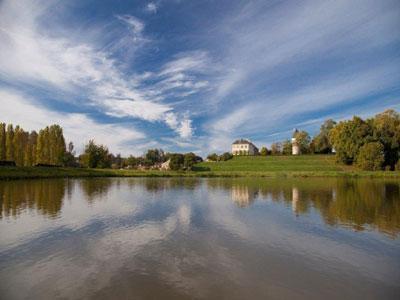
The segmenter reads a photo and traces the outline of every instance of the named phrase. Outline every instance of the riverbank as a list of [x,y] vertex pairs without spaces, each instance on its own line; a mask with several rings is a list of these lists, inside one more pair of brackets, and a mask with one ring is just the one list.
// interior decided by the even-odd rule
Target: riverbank
[[316,177],[359,177],[400,178],[400,172],[378,171],[374,172],[360,171],[187,171],[189,172],[146,170],[147,171],[131,170],[97,169],[69,168],[23,167],[24,168],[12,167],[2,167],[0,170],[0,180],[28,179],[47,178],[72,178],[95,177],[250,177],[258,178],[261,177],[275,178]]

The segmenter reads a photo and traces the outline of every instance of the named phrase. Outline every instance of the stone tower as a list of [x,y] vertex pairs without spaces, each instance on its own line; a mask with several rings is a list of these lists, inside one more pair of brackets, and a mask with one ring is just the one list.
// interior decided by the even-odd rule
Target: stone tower
[[296,138],[296,134],[298,133],[298,130],[295,128],[293,132],[292,141],[291,139],[292,143],[292,155],[299,155],[300,153],[300,148]]

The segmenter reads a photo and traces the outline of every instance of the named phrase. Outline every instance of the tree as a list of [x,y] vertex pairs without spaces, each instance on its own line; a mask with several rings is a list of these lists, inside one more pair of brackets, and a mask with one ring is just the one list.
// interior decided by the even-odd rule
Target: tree
[[4,123],[0,123],[0,160],[6,160],[6,124]]
[[328,153],[332,152],[332,145],[329,139],[329,134],[336,124],[335,120],[329,119],[328,119],[321,125],[319,135],[315,136],[311,144],[310,143],[310,148],[314,148],[309,152],[322,153]]
[[271,146],[271,154],[274,155],[278,155],[282,153],[282,144],[279,142],[275,142],[277,143],[272,143]]
[[17,166],[24,166],[24,152],[26,147],[27,141],[28,140],[27,135],[19,125],[18,124],[15,128],[13,139],[12,143],[14,152],[13,154],[15,162]]
[[209,154],[207,157],[207,159],[211,161],[216,161],[214,162],[218,161],[219,158],[217,154],[215,153],[211,153],[213,154]]
[[294,138],[296,138],[296,142],[297,142],[300,148],[300,152],[303,153],[309,153],[310,151],[310,145],[311,139],[309,134],[305,131],[298,131],[294,134]]
[[233,156],[230,152],[226,152],[224,153],[218,157],[218,160],[222,161],[226,161],[232,159],[233,157]]
[[163,150],[161,149],[149,149],[145,155],[145,158],[149,165],[153,165],[157,163],[161,163],[165,161],[165,155]]
[[28,136],[28,141],[26,146],[25,155],[25,165],[28,166],[32,166],[36,164],[36,153],[37,143],[38,133],[37,135],[36,131],[32,131]]
[[352,164],[355,160],[361,147],[366,143],[373,141],[372,133],[373,133],[372,127],[370,124],[358,117],[354,116],[352,120],[342,121],[338,124],[330,131],[329,136],[330,143],[332,144],[336,151],[336,156],[337,160],[346,164]]
[[80,160],[81,164],[85,167],[92,168],[107,168],[111,166],[111,157],[106,146],[103,145],[99,145],[95,144],[94,140],[90,140],[88,144],[85,146],[85,150],[83,155],[80,156]]
[[372,121],[373,127],[373,134],[374,140],[378,141],[383,145],[384,149],[384,165],[394,169],[396,163],[399,159],[400,145],[400,114],[393,110],[387,110],[384,112],[376,115]]
[[194,153],[190,152],[191,153],[186,153],[184,156],[183,168],[186,170],[191,170],[193,166],[196,162],[196,155]]
[[260,151],[260,155],[263,156],[267,156],[268,154],[268,149],[264,146],[263,146]]
[[67,167],[77,167],[77,164],[75,159],[75,155],[74,146],[72,142],[69,142],[68,146],[68,150],[64,153],[63,161],[63,165]]
[[13,141],[14,137],[14,131],[13,126],[12,124],[8,124],[6,134],[6,160],[10,161],[14,161],[14,145]]
[[364,170],[369,170],[373,171],[382,169],[382,166],[384,162],[384,146],[379,142],[371,142],[367,143],[360,147],[359,153],[358,153],[356,162],[357,166]]
[[131,155],[126,159],[126,165],[131,168],[136,167],[138,165],[139,161],[137,158]]
[[292,145],[290,140],[285,140],[282,145],[282,153],[285,155],[291,155],[292,153]]
[[169,165],[171,170],[178,170],[182,169],[182,167],[184,163],[184,155],[177,153],[173,153],[169,155],[170,162]]

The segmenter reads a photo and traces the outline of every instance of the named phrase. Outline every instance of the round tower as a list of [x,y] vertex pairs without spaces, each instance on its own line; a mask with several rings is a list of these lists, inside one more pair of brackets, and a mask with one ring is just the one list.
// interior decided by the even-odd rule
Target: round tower
[[293,135],[291,140],[292,144],[292,155],[299,155],[300,153],[300,148],[296,138],[296,135],[298,132],[299,131],[295,128],[293,132]]

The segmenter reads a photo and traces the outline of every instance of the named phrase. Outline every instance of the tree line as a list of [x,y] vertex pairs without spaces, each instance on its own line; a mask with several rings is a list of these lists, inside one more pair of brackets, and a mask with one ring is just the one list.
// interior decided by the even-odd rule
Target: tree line
[[65,154],[65,141],[62,129],[59,125],[48,126],[37,133],[36,131],[27,132],[17,125],[15,127],[11,124],[0,123],[0,161],[13,161],[18,166],[51,165],[63,165],[64,156]]
[[[400,114],[394,110],[387,110],[378,114],[371,118],[365,120],[355,115],[351,120],[346,120],[338,122],[331,119],[327,120],[322,124],[318,133],[313,138],[305,131],[296,131],[293,136],[296,140],[302,154],[318,154],[335,153],[337,162],[349,165],[356,165],[360,168],[366,170],[391,170],[400,169]],[[264,146],[260,150],[260,155],[292,155],[292,142],[288,139],[282,142],[271,143],[270,149]]]
[[[173,170],[191,170],[196,163],[202,161],[202,158],[193,153],[166,153],[161,149],[150,149],[142,156],[137,157],[131,156],[124,158],[119,154],[115,155],[109,152],[107,146],[96,144],[93,139],[87,143],[82,154],[76,157],[73,145],[71,141],[67,148],[62,128],[58,125],[48,126],[38,132],[34,131],[28,132],[17,126],[10,124],[0,123],[0,161],[12,161],[18,166],[30,166],[43,165],[96,168],[160,168],[163,163],[169,161],[169,168]],[[295,131],[294,136],[302,154],[319,154],[335,152],[337,161],[349,165],[354,164],[365,170],[389,170],[400,169],[400,115],[394,110],[388,110],[365,120],[355,115],[352,119],[338,122],[331,119],[327,120],[322,124],[318,133],[313,138],[305,131]],[[282,142],[273,143],[270,148],[262,147],[259,154],[263,156],[268,155],[292,155],[292,144],[289,139]],[[226,152],[220,155],[213,153],[206,158],[211,161],[226,161],[233,157],[231,153]]]

